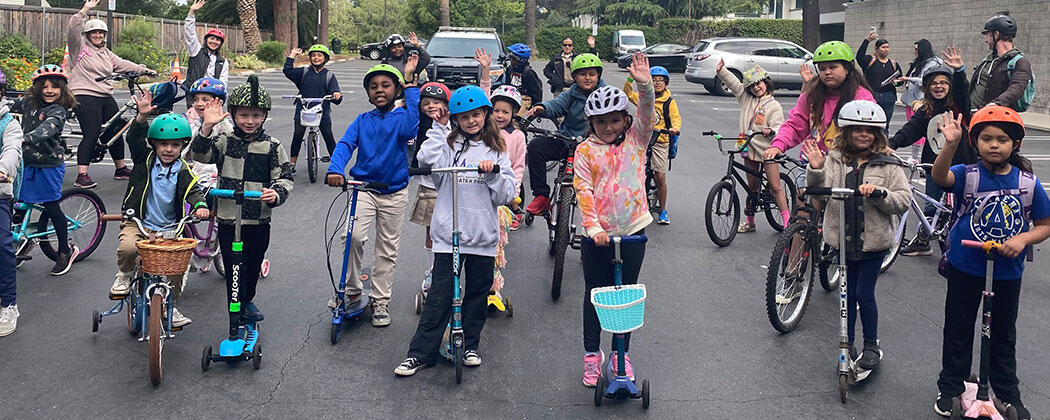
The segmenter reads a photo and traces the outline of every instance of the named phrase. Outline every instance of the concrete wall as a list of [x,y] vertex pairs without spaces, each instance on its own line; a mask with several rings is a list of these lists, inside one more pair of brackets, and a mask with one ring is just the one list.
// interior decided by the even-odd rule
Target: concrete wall
[[967,73],[990,52],[981,33],[985,20],[1006,9],[1017,22],[1019,29],[1015,44],[1032,64],[1039,89],[1035,101],[1028,111],[1050,115],[1050,42],[1050,26],[1046,22],[1050,17],[1050,0],[1001,0],[993,1],[957,0],[868,0],[850,3],[846,9],[845,30],[845,41],[856,49],[869,32],[871,26],[879,26],[879,35],[891,42],[891,58],[898,60],[905,71],[913,59],[912,44],[922,38],[928,39],[939,56],[942,50],[949,46],[962,48]]

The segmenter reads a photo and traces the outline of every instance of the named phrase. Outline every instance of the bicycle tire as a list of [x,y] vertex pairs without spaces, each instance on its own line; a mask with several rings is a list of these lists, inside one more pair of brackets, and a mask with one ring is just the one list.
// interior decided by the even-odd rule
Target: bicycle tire
[[[797,188],[791,178],[791,177],[784,173],[780,173],[781,185],[785,192],[788,205],[789,215],[794,213],[797,194]],[[767,206],[764,211],[768,222],[773,229],[778,232],[783,232],[785,228],[784,222],[779,210],[776,206],[774,196],[774,201]],[[768,182],[764,182],[763,189],[768,189]]]
[[[134,289],[129,290],[129,294],[125,303],[125,307],[128,333],[133,336],[138,335],[141,331],[141,325],[137,306],[138,294],[138,290]],[[132,286],[136,288],[140,282],[136,279]]]
[[[100,217],[107,212],[104,203],[97,194],[89,190],[81,188],[70,188],[63,191],[59,201],[59,205],[66,217],[80,222],[83,227],[69,230],[69,242],[80,250],[73,262],[79,262],[86,258],[97,248],[105,234],[105,222]],[[58,247],[56,235],[52,235],[38,243],[45,256],[53,261],[56,260]],[[47,229],[51,229],[49,221]]]
[[[707,198],[705,208],[705,223],[709,237],[717,246],[722,247],[729,246],[735,237],[740,218],[739,198],[731,182],[723,180],[712,187]],[[721,227],[727,232],[723,233],[717,233],[714,218],[717,213],[722,220]],[[727,204],[728,208],[722,209],[723,204]],[[721,193],[728,192],[728,197]]]
[[225,274],[226,272],[223,259],[221,252],[217,251],[216,252],[212,261],[213,265],[216,272],[221,278],[225,278]]
[[150,380],[153,386],[158,386],[161,382],[163,378],[163,362],[162,358],[164,334],[164,329],[162,323],[166,318],[166,314],[163,299],[163,295],[158,292],[153,294],[150,300],[149,329],[149,334],[148,338],[149,346],[149,352],[148,359]]
[[554,270],[552,278],[551,291],[551,296],[553,300],[557,300],[560,296],[563,276],[565,257],[569,243],[570,237],[570,214],[572,203],[573,189],[568,187],[563,187],[560,191],[554,249]]
[[317,177],[318,150],[317,149],[317,133],[311,130],[308,136],[307,149],[308,176],[309,176],[310,183],[316,183]]
[[907,219],[901,220],[901,216],[895,215],[890,219],[894,221],[890,225],[895,226],[898,224],[903,223],[903,225],[900,236],[894,240],[888,253],[884,258],[880,268],[880,273],[885,272],[890,268],[897,258],[904,243],[907,237]]
[[[808,306],[812,289],[814,266],[814,248],[807,240],[807,224],[796,222],[788,226],[779,236],[771,256],[767,273],[765,293],[767,316],[774,329],[783,334],[793,331],[798,325]],[[778,298],[782,298],[787,293],[794,294],[797,288],[798,297],[793,306],[779,303]],[[797,241],[801,241],[802,255],[796,263],[792,264],[792,251],[796,246]],[[788,272],[795,267],[798,276],[790,287],[786,284],[788,279],[784,272]],[[791,311],[782,311],[789,308]]]
[[655,179],[655,172],[647,168],[646,173],[645,187],[646,191],[647,203],[650,211],[655,211],[657,208],[657,185]]
[[829,274],[829,270],[833,267],[831,266],[837,264],[834,254],[836,251],[829,245],[823,242],[821,249],[821,258],[818,270],[819,270],[820,284],[825,291],[830,292],[838,289],[839,275],[837,268],[833,274]]

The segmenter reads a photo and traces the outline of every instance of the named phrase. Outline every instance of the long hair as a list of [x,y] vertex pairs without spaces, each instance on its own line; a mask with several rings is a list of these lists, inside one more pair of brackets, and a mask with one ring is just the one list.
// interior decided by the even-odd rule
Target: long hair
[[[838,115],[843,106],[854,99],[858,89],[862,87],[871,91],[866,79],[857,67],[854,61],[839,61],[847,70],[847,76],[837,90],[839,100],[832,116]],[[833,93],[821,80],[806,91],[808,102],[807,106],[809,110],[811,129],[819,129],[823,123],[824,117],[824,103]]]
[[922,87],[922,91],[924,96],[920,110],[931,116],[934,114],[934,108],[938,102],[944,105],[944,110],[953,110],[955,105],[954,102],[953,93],[954,85],[949,84],[949,89],[945,98],[940,100],[933,99],[931,94],[932,82],[936,77],[935,75],[924,80]]
[[41,77],[34,81],[31,87],[26,93],[26,99],[33,108],[39,108],[48,105],[44,102],[42,92],[44,87],[45,81],[50,81],[53,87],[58,88],[60,92],[59,98],[55,103],[68,110],[72,109],[77,106],[77,102],[71,90],[68,88],[66,80],[58,77]]
[[1017,146],[1012,149],[1011,154],[1008,160],[1008,163],[1026,172],[1033,172],[1031,161],[1020,153],[1020,146],[1018,145],[1022,132],[1016,129],[1012,124],[996,122],[979,123],[971,133],[970,140],[972,145],[979,155],[979,151],[977,145],[981,131],[989,125],[999,128],[1012,138]]
[[918,40],[915,44],[918,53],[916,58],[912,62],[908,70],[905,74],[909,76],[919,76],[918,72],[921,72],[928,61],[936,57],[931,44],[926,38]]
[[[506,145],[492,117],[491,109],[486,110],[485,122],[481,130],[475,135],[488,147],[494,151],[502,153],[506,151]],[[465,140],[473,136],[466,134],[457,124],[453,124],[453,129],[447,139],[447,144],[455,150],[455,139],[460,136],[464,136]],[[451,118],[455,121],[455,115]],[[465,143],[464,149],[468,146]]]
[[860,158],[869,158],[877,154],[883,154],[893,152],[888,146],[888,137],[880,128],[871,127],[875,133],[875,139],[868,150],[864,151],[859,151],[855,150],[849,145],[849,141],[854,131],[861,129],[857,126],[849,126],[843,128],[833,145],[832,150],[836,150],[840,152],[845,163],[854,163]]

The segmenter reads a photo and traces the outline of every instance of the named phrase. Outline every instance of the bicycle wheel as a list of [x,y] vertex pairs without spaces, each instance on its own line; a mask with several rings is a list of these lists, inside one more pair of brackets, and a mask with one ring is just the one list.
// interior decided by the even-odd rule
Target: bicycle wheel
[[884,258],[881,265],[880,273],[887,271],[897,258],[900,250],[906,240],[907,224],[907,219],[902,219],[900,215],[893,215],[891,219],[891,226],[900,226],[901,230],[900,234],[895,237],[887,254]]
[[318,152],[317,147],[317,133],[311,129],[308,136],[307,147],[308,175],[311,183],[316,183],[317,175]]
[[217,239],[215,245],[216,249],[212,252],[214,256],[212,261],[214,268],[216,272],[221,278],[225,278],[225,268],[223,258],[221,253],[218,249]]
[[712,187],[707,198],[705,209],[705,221],[708,234],[711,240],[720,247],[728,246],[735,238],[737,226],[740,218],[739,198],[731,182],[724,180]]
[[788,226],[780,235],[774,248],[768,268],[765,293],[767,314],[772,325],[779,333],[788,333],[796,328],[808,305],[812,287],[814,264],[813,246],[807,242],[807,224],[797,222]]
[[838,289],[839,273],[836,268],[832,273],[828,271],[833,269],[832,265],[837,265],[838,251],[826,243],[822,242],[821,253],[821,257],[819,265],[819,271],[820,283],[823,289],[828,292]]
[[553,300],[557,300],[560,296],[563,275],[565,256],[570,240],[570,216],[574,191],[572,188],[564,187],[560,191],[554,249],[554,269],[551,288],[551,296]]
[[[70,245],[74,245],[80,250],[74,261],[78,262],[86,258],[97,248],[105,233],[105,224],[100,217],[107,212],[104,203],[93,191],[80,188],[71,188],[62,192],[59,205],[67,219],[68,223]],[[53,261],[57,258],[58,241],[56,235],[51,235],[46,240],[39,243],[41,249],[46,256]],[[50,221],[46,229],[52,229]]]
[[[784,231],[785,221],[776,205],[775,197],[770,197],[774,199],[768,203],[764,211],[768,222],[773,229],[778,232]],[[790,212],[794,212],[797,190],[791,177],[784,173],[780,173],[780,177],[781,185],[785,193]],[[768,182],[763,182],[763,187],[764,191],[768,191],[772,196],[772,191],[768,186]]]
[[657,185],[655,179],[655,173],[651,169],[647,169],[646,173],[645,190],[646,188],[647,203],[651,212],[657,210]]
[[153,386],[157,386],[161,383],[163,375],[162,357],[163,343],[165,333],[162,323],[166,321],[166,311],[164,305],[164,298],[162,294],[157,292],[150,298],[149,333],[148,339],[149,345],[149,356],[148,354],[150,380]]

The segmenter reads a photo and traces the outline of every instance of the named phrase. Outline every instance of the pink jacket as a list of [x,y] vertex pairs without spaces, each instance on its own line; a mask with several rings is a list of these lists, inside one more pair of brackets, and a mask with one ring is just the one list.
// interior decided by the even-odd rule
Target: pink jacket
[[501,128],[500,133],[506,144],[507,152],[511,161],[516,180],[515,187],[516,191],[520,190],[525,169],[526,142],[524,133],[520,130],[516,129],[509,133]]
[[83,95],[101,97],[112,96],[113,88],[109,81],[96,82],[94,78],[125,72],[149,70],[146,66],[137,64],[119,57],[104,46],[99,48],[88,43],[81,33],[84,24],[88,17],[79,11],[70,18],[67,39],[71,61],[67,70],[69,74],[69,81],[68,85],[74,95]]
[[[828,142],[833,140],[837,134],[837,127],[833,133],[827,133],[832,124],[835,116],[834,112],[839,102],[839,97],[835,96],[828,97],[824,104],[823,120],[819,130],[812,130],[810,122],[811,115],[808,110],[808,93],[802,93],[794,107],[790,112],[789,116],[777,133],[770,146],[786,151],[800,144],[808,138],[825,138],[824,142],[817,142],[823,151],[827,152],[830,146]],[[854,96],[854,100],[866,100],[875,102],[873,95],[867,89],[860,87]]]
[[646,227],[653,220],[648,207],[644,186],[646,158],[645,154],[654,125],[655,111],[655,92],[651,82],[644,84],[637,84],[639,99],[636,116],[626,135],[625,141],[618,145],[607,144],[593,137],[589,137],[576,148],[574,163],[574,187],[576,191],[585,234],[590,238],[603,231],[612,236],[630,235]]

